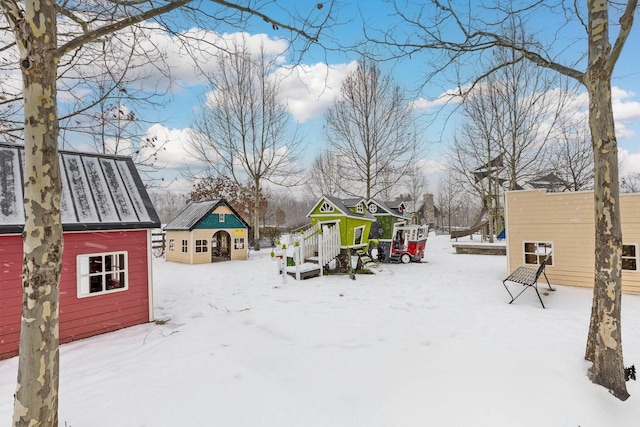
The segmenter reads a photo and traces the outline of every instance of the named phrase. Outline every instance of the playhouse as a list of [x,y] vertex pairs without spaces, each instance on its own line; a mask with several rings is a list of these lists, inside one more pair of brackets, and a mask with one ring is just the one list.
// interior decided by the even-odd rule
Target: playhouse
[[373,222],[377,219],[368,212],[365,199],[341,199],[324,195],[320,198],[307,215],[310,219],[313,225],[318,225],[325,230],[332,227],[338,227],[340,236],[340,248],[345,249],[365,248],[368,243],[370,229]]
[[[161,225],[133,162],[129,157],[103,155],[59,151],[63,188],[61,212],[63,225],[64,251],[60,285],[60,314],[59,335],[61,344],[153,320],[151,230]],[[21,235],[25,220],[23,205],[23,182],[24,146],[0,144],[0,255],[3,265],[0,271],[0,359],[18,355],[22,300],[21,278],[22,274],[23,243]]]
[[198,264],[229,260],[245,260],[248,256],[248,232],[250,228],[248,224],[224,198],[211,201],[192,202],[180,213],[164,227],[166,234],[166,260],[176,262],[191,264]]
[[[548,193],[544,190],[529,190],[506,192],[506,230],[508,271],[511,272],[521,266],[538,266],[547,254],[552,253],[545,270],[550,283],[573,286],[592,288],[594,279],[595,224],[594,219],[594,192],[574,192]],[[623,243],[622,264],[622,292],[640,295],[640,193],[620,195]]]

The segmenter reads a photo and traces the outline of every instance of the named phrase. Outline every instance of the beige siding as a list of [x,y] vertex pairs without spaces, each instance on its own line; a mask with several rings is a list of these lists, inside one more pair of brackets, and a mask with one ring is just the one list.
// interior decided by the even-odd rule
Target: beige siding
[[[553,244],[553,265],[545,269],[551,283],[589,288],[593,286],[594,268],[594,197],[592,192],[564,193],[547,193],[543,190],[507,192],[506,203],[508,271],[512,271],[524,264],[524,242],[549,242]],[[621,196],[621,208],[623,239],[624,244],[640,244],[640,194],[626,194]],[[640,294],[640,272],[623,271],[623,292]]]
[[[231,236],[231,249],[232,247],[231,256],[231,260],[246,260],[248,257],[248,229],[234,229],[232,230],[228,230]],[[235,249],[235,238],[240,238],[244,239],[244,249]]]
[[[167,247],[165,253],[166,260],[169,261],[191,264],[191,251],[193,248],[193,243],[191,240],[191,233],[187,231],[166,231],[166,237]],[[187,254],[182,252],[182,240],[185,239],[189,242],[188,250]],[[174,240],[174,250],[170,252],[169,247],[170,238]]]
[[228,207],[223,205],[219,205],[213,212],[213,214],[218,214],[222,213],[227,214],[233,214],[233,211]]
[[[196,229],[190,232],[186,231],[167,231],[166,236],[167,241],[166,260],[176,262],[191,264],[211,263],[211,239],[214,234],[219,231],[226,231],[230,236],[230,254],[231,260],[246,260],[248,257],[248,229]],[[205,240],[207,243],[207,252],[196,252],[196,240]],[[235,238],[244,238],[244,248],[240,249],[235,249]],[[188,240],[188,253],[181,252],[183,239]],[[169,251],[169,240],[174,238],[174,251]],[[227,208],[223,208],[230,212],[224,212],[223,209],[216,209],[216,213],[232,213]]]

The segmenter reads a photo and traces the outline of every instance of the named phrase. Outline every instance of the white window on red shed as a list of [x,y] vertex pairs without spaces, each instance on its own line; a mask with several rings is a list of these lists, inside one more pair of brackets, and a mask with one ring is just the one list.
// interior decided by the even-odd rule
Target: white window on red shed
[[85,254],[77,256],[77,278],[78,288],[77,293],[79,298],[115,292],[123,291],[128,289],[128,252],[115,252],[113,253]]

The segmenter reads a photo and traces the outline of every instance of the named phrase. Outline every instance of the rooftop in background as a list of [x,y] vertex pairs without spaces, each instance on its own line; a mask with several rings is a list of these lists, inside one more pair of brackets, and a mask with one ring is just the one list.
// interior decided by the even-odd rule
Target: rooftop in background
[[[61,203],[61,212],[64,231],[75,231],[154,228],[161,227],[159,219],[133,161],[130,157],[74,152],[60,150],[59,154],[63,191]],[[24,177],[24,146],[0,143],[0,234],[22,233],[25,221],[23,201]]]

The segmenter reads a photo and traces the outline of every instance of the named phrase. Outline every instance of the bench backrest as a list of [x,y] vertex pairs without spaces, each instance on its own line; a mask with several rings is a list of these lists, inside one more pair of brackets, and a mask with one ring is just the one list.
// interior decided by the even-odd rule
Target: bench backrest
[[543,261],[538,268],[537,272],[536,273],[536,279],[540,276],[545,268],[546,264],[550,258],[552,253],[550,251],[545,257]]

